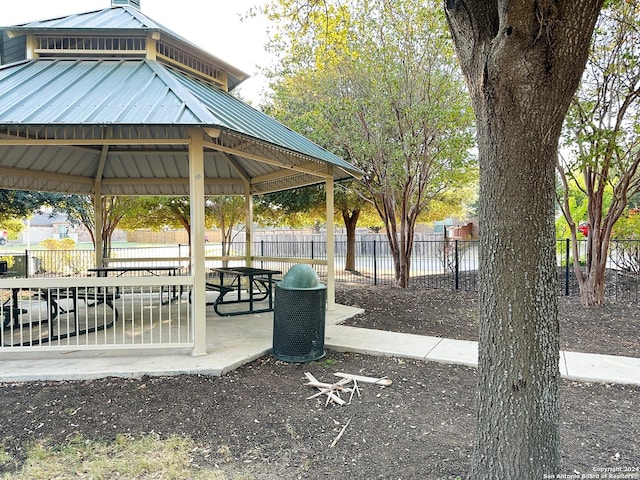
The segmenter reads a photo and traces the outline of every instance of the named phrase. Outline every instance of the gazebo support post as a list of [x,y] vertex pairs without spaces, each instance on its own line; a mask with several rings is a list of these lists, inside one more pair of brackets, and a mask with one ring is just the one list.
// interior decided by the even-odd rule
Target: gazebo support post
[[252,258],[253,254],[252,249],[253,240],[252,238],[253,216],[253,197],[250,191],[251,186],[249,182],[245,182],[245,194],[246,208],[245,231],[245,255],[246,259],[245,262],[247,267],[252,267]]
[[103,243],[102,235],[103,217],[101,183],[97,181],[94,185],[93,203],[95,220],[94,230],[95,242],[95,267],[102,267]]
[[[326,230],[327,270],[327,309],[332,311],[335,307],[335,264],[334,219],[334,184],[333,175],[325,181],[326,199]],[[328,171],[331,175],[333,169],[328,165]]]
[[205,263],[205,225],[204,164],[204,134],[201,128],[192,128],[190,132],[189,153],[190,221],[191,229],[190,233],[191,255],[190,262],[191,274],[194,278],[194,282],[191,299],[191,310],[194,329],[194,346],[192,356],[203,355],[207,354],[206,323],[206,295],[205,284],[206,280]]

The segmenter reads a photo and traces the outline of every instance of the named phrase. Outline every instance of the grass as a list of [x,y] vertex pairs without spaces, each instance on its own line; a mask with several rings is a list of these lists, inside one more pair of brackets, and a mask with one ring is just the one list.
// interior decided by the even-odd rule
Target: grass
[[[198,467],[192,461],[199,448],[189,439],[177,436],[162,440],[153,436],[147,436],[137,439],[119,434],[113,442],[103,442],[86,440],[79,436],[72,438],[65,444],[57,444],[51,445],[46,442],[38,442],[31,445],[26,452],[26,460],[19,470],[0,475],[1,480],[91,479],[106,480],[114,478],[147,480],[154,479],[170,480],[174,479],[213,480],[248,480],[250,477],[238,476],[229,477],[224,471]],[[13,459],[0,444],[0,466],[9,464]]]

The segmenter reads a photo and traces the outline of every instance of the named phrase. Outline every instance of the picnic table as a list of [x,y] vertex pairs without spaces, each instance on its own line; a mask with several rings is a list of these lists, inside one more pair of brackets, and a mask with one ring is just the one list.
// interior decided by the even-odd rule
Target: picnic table
[[[115,266],[97,267],[87,268],[88,272],[96,273],[98,277],[106,277],[110,274],[116,274],[116,276],[122,276],[127,273],[142,272],[146,272],[154,276],[166,275],[171,276],[176,276],[182,267],[178,266],[161,265],[159,266]],[[165,305],[178,298],[183,292],[183,287],[178,288],[174,285],[168,290],[166,301],[164,298],[164,287],[160,286],[160,296],[161,304]]]
[[[250,267],[222,267],[210,269],[212,273],[217,273],[217,282],[206,282],[206,290],[219,292],[218,296],[214,302],[206,303],[213,306],[217,314],[221,316],[230,316],[273,311],[273,291],[274,275],[280,275],[282,271]],[[237,305],[240,304],[248,304],[248,308],[240,309],[219,309],[223,305]],[[268,300],[267,306],[256,306],[256,302]],[[247,296],[243,296],[243,282],[246,286]]]

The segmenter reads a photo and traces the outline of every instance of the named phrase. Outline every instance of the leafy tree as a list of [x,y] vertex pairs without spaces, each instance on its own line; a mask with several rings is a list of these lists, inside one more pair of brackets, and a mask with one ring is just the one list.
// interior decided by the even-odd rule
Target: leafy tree
[[0,219],[17,218],[22,218],[37,212],[42,205],[52,205],[52,195],[47,193],[15,190],[0,189]]
[[[205,207],[212,222],[221,230],[222,236],[222,256],[229,256],[231,253],[231,247],[233,239],[233,231],[239,224],[246,221],[246,202],[244,197],[238,196],[212,196],[205,199]],[[223,261],[225,267],[228,261]]]
[[[102,206],[102,224],[100,229],[103,248],[102,253],[102,258],[107,258],[111,257],[112,239],[113,234],[118,227],[121,221],[134,207],[137,201],[137,197],[104,196],[101,198]],[[56,211],[66,214],[71,223],[81,224],[86,228],[90,235],[94,246],[96,243],[96,222],[95,211],[91,196],[83,195],[78,195],[58,194],[56,200]]]
[[159,231],[166,227],[177,228],[185,228],[190,237],[190,202],[188,197],[146,196],[144,197],[139,197],[136,203],[129,210],[122,220],[121,227],[127,230],[131,230],[147,228],[153,231]]
[[555,173],[559,140],[565,115],[578,85],[587,60],[592,34],[603,0],[445,0],[445,10],[462,69],[469,88],[476,117],[480,173],[479,216],[480,228],[480,262],[479,389],[475,448],[471,479],[541,478],[557,475],[559,467],[559,351],[554,233]]
[[261,195],[254,198],[255,203],[254,212],[257,220],[261,225],[277,226],[284,225],[295,228],[312,225],[317,221],[325,218],[326,210],[324,189],[322,185],[314,185]]
[[415,224],[432,200],[449,189],[474,181],[474,163],[469,152],[472,145],[471,130],[472,116],[467,94],[458,73],[450,40],[445,34],[444,17],[434,1],[401,0],[396,2],[359,0],[347,4],[336,1],[310,2],[303,0],[272,0],[265,9],[266,14],[276,25],[270,48],[285,52],[274,74],[272,107],[269,112],[325,147],[341,154],[366,172],[363,181],[370,199],[384,224],[394,260],[396,281],[401,286],[408,286]]
[[24,229],[24,223],[19,219],[14,217],[12,218],[7,218],[0,221],[0,231],[6,230],[8,234],[8,239],[13,239],[17,238],[18,233]]
[[[604,305],[606,269],[609,257],[609,248],[614,226],[624,213],[630,197],[640,192],[640,88],[640,7],[637,2],[617,1],[609,2],[596,27],[591,54],[580,86],[566,120],[565,141],[571,152],[570,160],[559,162],[557,168],[562,181],[559,201],[568,225],[574,248],[573,262],[583,304],[589,306]],[[578,187],[587,200],[587,219],[589,227],[585,270],[580,267],[577,245],[579,235],[569,201],[572,187]]]
[[[293,227],[313,225],[320,225],[326,214],[326,196],[323,184],[311,186],[274,193],[258,197],[256,212],[261,221],[271,225],[287,225]],[[347,238],[347,248],[345,264],[345,271],[355,271],[356,229],[359,220],[363,217],[365,226],[376,226],[380,220],[371,203],[364,198],[360,182],[350,181],[336,185],[334,200],[336,218],[344,222]]]
[[37,192],[14,190],[0,189],[0,230],[7,230],[10,238],[15,238],[19,232],[23,230],[22,218],[30,216],[39,211],[42,206],[53,206],[56,204],[57,194],[52,194],[44,192]]
[[[167,226],[174,228],[185,228],[190,238],[191,234],[190,215],[190,197],[153,197],[140,197],[134,208],[130,209],[123,221],[122,226],[127,229],[148,228],[158,231]],[[244,197],[234,196],[211,196],[205,198],[205,229],[216,225],[222,232],[222,245],[223,255],[229,255],[233,232],[237,225],[245,220],[246,210]]]

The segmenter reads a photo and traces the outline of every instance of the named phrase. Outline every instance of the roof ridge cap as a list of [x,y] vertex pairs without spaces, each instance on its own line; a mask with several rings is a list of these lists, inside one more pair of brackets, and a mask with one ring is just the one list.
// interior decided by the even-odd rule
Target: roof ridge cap
[[[203,125],[211,125],[211,122],[206,120],[215,118],[209,108],[195,96],[175,78],[167,71],[167,67],[158,62],[145,59],[144,61],[165,84],[171,90],[175,92],[178,97],[183,99],[186,108],[190,109],[195,116],[199,118]],[[213,85],[212,88],[218,88]],[[218,119],[215,120],[219,123]]]

